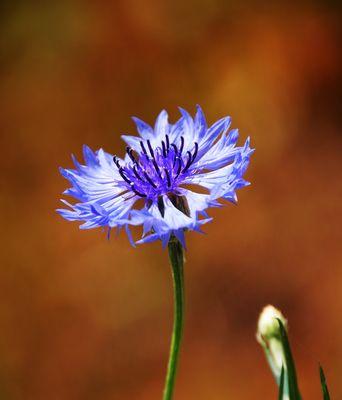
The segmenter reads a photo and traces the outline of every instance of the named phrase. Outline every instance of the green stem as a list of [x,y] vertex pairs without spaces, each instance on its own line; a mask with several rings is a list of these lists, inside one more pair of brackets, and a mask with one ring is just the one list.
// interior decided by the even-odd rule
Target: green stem
[[167,372],[163,396],[163,400],[171,400],[172,398],[174,388],[179,352],[183,326],[184,304],[184,282],[183,271],[184,257],[182,245],[180,243],[177,239],[172,238],[168,245],[170,264],[171,262],[172,271],[174,294],[174,317],[173,328]]

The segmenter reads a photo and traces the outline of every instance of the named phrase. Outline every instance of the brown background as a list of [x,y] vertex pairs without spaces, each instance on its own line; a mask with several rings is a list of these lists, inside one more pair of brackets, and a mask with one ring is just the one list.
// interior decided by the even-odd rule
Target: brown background
[[244,139],[249,134],[256,149],[247,176],[253,185],[239,192],[239,205],[211,211],[215,222],[205,227],[207,235],[189,234],[186,275],[187,302],[185,335],[176,391],[176,399],[276,399],[276,388],[254,335],[259,310],[269,302],[281,308],[290,321],[290,334],[305,399],[320,399],[317,362],[323,363],[334,399],[342,399],[342,351],[341,152],[341,42],[340,9],[332,2],[248,2],[216,0],[158,1],[125,0],[121,1],[2,2],[1,28],[1,197],[0,342],[0,387],[3,400],[160,399],[167,357],[172,316],[172,289],[167,254],[158,243],[131,248],[124,234],[107,241],[102,231],[78,231],[77,224],[64,221],[54,211],[67,182],[58,174],[58,166],[71,167],[70,153],[80,156],[82,143],[122,155],[124,147],[119,134],[135,132],[130,116],[135,115],[151,123],[162,108],[166,108],[175,120],[178,104],[194,112],[196,102],[202,105],[210,122],[229,114]]

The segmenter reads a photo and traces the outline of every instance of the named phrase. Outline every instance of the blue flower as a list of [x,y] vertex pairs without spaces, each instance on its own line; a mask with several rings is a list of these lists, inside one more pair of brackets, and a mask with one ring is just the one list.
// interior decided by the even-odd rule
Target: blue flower
[[231,122],[230,117],[222,118],[208,128],[203,112],[198,105],[196,114],[193,119],[186,110],[180,109],[181,117],[175,124],[169,124],[166,110],[160,113],[153,128],[138,118],[133,118],[140,136],[121,136],[127,144],[126,153],[123,159],[100,150],[94,152],[85,145],[83,150],[85,165],[80,164],[73,155],[75,169],[60,169],[61,173],[73,185],[63,193],[75,198],[76,202],[72,204],[61,200],[69,208],[56,210],[66,219],[72,221],[82,221],[81,230],[99,227],[118,228],[124,227],[132,244],[134,244],[130,231],[130,226],[143,225],[143,237],[137,243],[151,242],[160,239],[165,247],[173,234],[185,246],[184,232],[188,230],[200,231],[201,226],[211,220],[206,213],[207,208],[220,206],[218,199],[222,198],[234,203],[237,201],[236,190],[249,184],[243,177],[249,163],[250,156],[254,150],[250,148],[249,137],[242,147],[236,146],[238,135],[238,129],[229,130]]

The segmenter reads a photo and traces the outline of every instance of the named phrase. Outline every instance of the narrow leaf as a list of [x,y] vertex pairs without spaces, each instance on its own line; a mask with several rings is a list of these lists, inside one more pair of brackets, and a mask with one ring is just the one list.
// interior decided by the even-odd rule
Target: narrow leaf
[[279,391],[278,400],[283,400],[284,390],[284,375],[285,371],[284,369],[284,365],[282,365],[281,374],[280,373],[279,387]]
[[323,369],[320,365],[319,367],[320,377],[322,390],[323,394],[323,400],[330,400],[330,397],[328,389],[326,382],[326,381]]
[[286,331],[282,322],[279,318],[278,320],[280,331],[282,344],[284,352],[286,366],[287,370],[287,374],[289,391],[289,400],[301,400],[301,396],[299,391],[295,366],[289,342]]

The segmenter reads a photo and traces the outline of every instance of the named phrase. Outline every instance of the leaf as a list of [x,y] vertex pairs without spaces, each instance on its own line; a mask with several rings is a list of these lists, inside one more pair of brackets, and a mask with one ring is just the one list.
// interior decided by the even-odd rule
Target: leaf
[[281,374],[280,373],[279,387],[279,391],[278,400],[283,400],[284,390],[284,374],[285,372],[284,365],[282,365]]
[[283,348],[285,358],[285,362],[287,371],[288,384],[289,392],[289,400],[301,400],[301,396],[299,391],[295,366],[294,361],[292,355],[290,346],[286,331],[282,322],[280,319],[277,319],[279,324],[280,330],[281,340]]
[[323,400],[330,400],[330,397],[324,373],[323,368],[319,365],[320,378],[323,395]]

